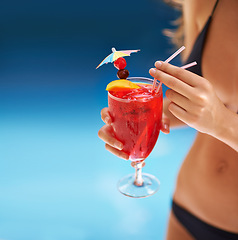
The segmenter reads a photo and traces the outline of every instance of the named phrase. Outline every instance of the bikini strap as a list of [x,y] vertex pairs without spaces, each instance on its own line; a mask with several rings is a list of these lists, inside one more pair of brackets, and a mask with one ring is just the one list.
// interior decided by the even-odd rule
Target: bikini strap
[[212,11],[211,15],[212,17],[214,13],[216,8],[219,1],[220,0],[217,0],[214,6],[213,11]]

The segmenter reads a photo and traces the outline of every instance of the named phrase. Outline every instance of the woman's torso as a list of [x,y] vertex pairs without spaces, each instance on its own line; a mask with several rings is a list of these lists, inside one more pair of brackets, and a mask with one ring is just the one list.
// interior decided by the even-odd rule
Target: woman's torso
[[[238,153],[228,146],[220,141],[206,134],[198,133],[194,143],[183,164],[178,175],[177,185],[174,196],[176,202],[201,219],[217,227],[238,233]],[[235,112],[238,112],[238,43],[238,16],[236,12],[238,8],[238,4],[237,0],[220,0],[218,4],[209,27],[202,57],[202,72],[204,77],[212,83],[218,96],[226,106]],[[201,31],[212,9],[207,9],[206,1],[202,0],[200,3],[201,14],[197,12],[196,19],[198,28],[197,33]]]

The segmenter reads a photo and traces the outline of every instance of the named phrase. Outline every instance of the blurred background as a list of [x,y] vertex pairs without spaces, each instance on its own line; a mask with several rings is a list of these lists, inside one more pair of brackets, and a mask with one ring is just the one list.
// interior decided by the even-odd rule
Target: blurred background
[[[107,105],[107,95],[105,88],[109,82],[116,79],[116,70],[112,64],[104,65],[96,70],[96,66],[110,53],[112,46],[119,50],[132,49],[142,49],[126,58],[130,75],[149,77],[148,71],[158,59],[164,60],[175,50],[168,40],[162,33],[163,28],[173,28],[171,22],[177,18],[179,12],[164,4],[162,0],[120,1],[103,0],[105,1],[49,0],[33,1],[27,0],[0,1],[0,240],[75,240],[108,239],[143,240],[164,239],[169,211],[177,172],[195,134],[191,129],[174,130],[168,135],[160,134],[157,144],[148,159],[144,171],[155,175],[161,180],[161,188],[155,195],[144,199],[133,199],[123,196],[117,191],[116,184],[121,177],[134,171],[128,162],[121,160],[104,150],[104,144],[96,134],[103,124],[100,118],[100,110]],[[173,62],[176,66],[181,64],[178,57]]]

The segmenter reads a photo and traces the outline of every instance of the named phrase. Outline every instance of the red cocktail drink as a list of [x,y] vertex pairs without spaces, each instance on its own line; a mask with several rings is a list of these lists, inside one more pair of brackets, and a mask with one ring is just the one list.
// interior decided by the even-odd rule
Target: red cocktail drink
[[108,101],[109,109],[112,119],[112,125],[116,138],[123,143],[123,151],[129,154],[130,160],[132,161],[131,165],[135,168],[135,174],[131,174],[121,179],[118,184],[118,188],[120,192],[127,196],[134,197],[136,198],[149,196],[155,193],[159,188],[160,183],[157,178],[150,174],[142,173],[142,169],[144,165],[144,161],[151,152],[158,138],[161,127],[163,99],[163,97],[161,85],[158,94],[153,88],[153,80],[145,78],[138,77],[127,79],[134,84],[133,86],[128,88],[124,87],[123,88],[115,87],[108,92]]
[[149,155],[153,148],[158,138],[161,126],[162,111],[163,99],[162,93],[155,94],[152,90],[152,85],[147,83],[136,83],[141,87],[138,89],[115,89],[114,91],[110,91],[108,97],[109,110],[113,120],[113,124],[112,125],[117,139],[121,141],[124,145],[123,151],[130,155],[130,161],[140,161],[145,159]]

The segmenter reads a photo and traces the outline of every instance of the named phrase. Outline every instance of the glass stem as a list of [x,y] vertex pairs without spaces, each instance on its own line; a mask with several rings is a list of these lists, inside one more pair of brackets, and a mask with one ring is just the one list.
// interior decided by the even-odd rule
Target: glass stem
[[142,186],[143,184],[142,172],[142,168],[143,168],[145,164],[142,160],[142,162],[132,162],[132,164],[131,164],[135,169],[135,179],[134,184],[137,186]]

